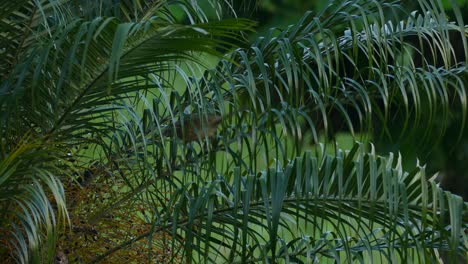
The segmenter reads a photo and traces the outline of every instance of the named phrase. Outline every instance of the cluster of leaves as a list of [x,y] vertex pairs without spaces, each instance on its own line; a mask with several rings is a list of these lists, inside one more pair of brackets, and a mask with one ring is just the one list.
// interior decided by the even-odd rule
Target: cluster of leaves
[[[319,262],[326,259],[351,262],[378,259],[393,262],[431,261],[439,258],[441,252],[449,252],[452,261],[467,252],[465,232],[468,220],[468,206],[458,196],[442,191],[432,178],[429,182],[421,165],[408,174],[402,167],[402,157],[382,157],[358,144],[348,151],[320,149],[320,133],[331,134],[344,127],[351,131],[375,131],[387,136],[394,118],[403,118],[400,138],[420,127],[448,126],[439,122],[458,110],[466,120],[467,30],[458,12],[455,23],[449,22],[439,1],[421,0],[419,11],[409,13],[399,3],[391,1],[333,1],[318,14],[307,13],[295,24],[283,30],[274,29],[245,48],[236,47],[246,31],[251,31],[255,23],[246,19],[223,17],[233,4],[229,2],[208,1],[204,7],[216,15],[208,15],[196,1],[99,1],[100,5],[51,0],[33,1],[0,2],[2,42],[0,101],[0,212],[2,243],[6,247],[0,253],[19,262],[50,262],[56,257],[85,262],[136,260],[143,261],[192,262]],[[464,58],[460,60],[451,38],[452,34],[460,39]],[[199,61],[216,56],[215,63]],[[192,135],[189,140],[179,133]],[[307,138],[317,145],[309,146]]]

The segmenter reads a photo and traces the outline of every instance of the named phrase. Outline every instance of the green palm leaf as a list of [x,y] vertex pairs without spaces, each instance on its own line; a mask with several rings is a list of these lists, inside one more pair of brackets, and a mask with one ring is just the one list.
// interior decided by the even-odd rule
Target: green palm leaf
[[[9,247],[16,247],[16,259],[20,262],[50,262],[54,256],[55,244],[58,232],[57,225],[67,219],[63,188],[60,180],[69,178],[73,171],[67,157],[75,145],[84,141],[102,143],[92,138],[93,133],[105,134],[104,130],[113,129],[101,120],[107,120],[116,109],[125,108],[125,101],[134,92],[154,87],[147,79],[149,75],[162,74],[183,61],[197,61],[201,53],[220,55],[223,50],[232,48],[226,42],[231,38],[239,38],[239,30],[248,30],[253,24],[249,20],[238,19],[209,22],[203,19],[202,9],[193,9],[193,3],[179,2],[175,4],[191,15],[192,23],[188,25],[179,24],[173,19],[169,2],[140,6],[135,14],[148,18],[141,21],[124,23],[117,17],[99,17],[88,21],[65,12],[71,9],[69,1],[21,1],[9,4],[5,3],[0,6],[2,26],[3,63],[0,106],[2,110],[1,125],[2,174],[1,203],[4,214],[2,218]],[[51,200],[55,200],[57,207],[52,206]],[[33,159],[34,154],[38,156],[37,160]]]
[[[54,148],[41,149],[42,144],[26,137],[24,142],[20,142],[12,152],[2,157],[0,183],[0,203],[2,210],[1,219],[4,237],[15,238],[16,241],[9,241],[7,246],[16,248],[16,260],[21,263],[51,261],[54,256],[55,244],[57,233],[63,231],[63,224],[67,223],[68,215],[64,195],[64,188],[57,176],[61,174],[63,169],[57,166],[55,161],[61,158],[58,151],[52,152]],[[41,255],[42,251],[46,255]]]
[[174,246],[183,246],[187,262],[237,262],[244,263],[261,261],[296,260],[300,262],[314,262],[328,258],[338,261],[351,261],[377,258],[389,262],[399,261],[403,262],[422,261],[438,256],[436,250],[452,252],[454,256],[466,251],[463,239],[467,218],[466,207],[461,198],[443,191],[432,180],[428,182],[422,166],[408,174],[401,167],[401,155],[395,161],[392,153],[387,157],[377,156],[374,152],[366,153],[362,145],[356,145],[353,149],[346,152],[339,150],[336,156],[323,154],[315,156],[308,152],[288,164],[247,176],[238,168],[233,171],[232,181],[227,181],[229,175],[221,176],[205,185],[189,184],[180,186],[170,199],[173,207],[163,209],[159,212],[161,216],[154,231],[147,233],[132,241],[152,236],[156,232],[172,232],[172,236],[183,238]]

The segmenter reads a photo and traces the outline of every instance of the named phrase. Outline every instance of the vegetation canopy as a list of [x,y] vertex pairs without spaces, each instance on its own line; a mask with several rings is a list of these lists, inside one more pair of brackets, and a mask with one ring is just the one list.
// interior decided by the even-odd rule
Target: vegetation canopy
[[[0,1],[0,259],[21,263],[331,263],[432,263],[442,260],[453,264],[467,256],[468,204],[459,196],[441,188],[437,177],[421,161],[409,166],[404,154],[387,153],[382,141],[431,152],[446,134],[460,142],[464,139],[467,108],[467,86],[468,30],[456,1],[450,1],[448,14],[446,1],[420,0],[417,5],[399,1],[332,0],[317,11],[307,11],[294,24],[255,35],[252,1],[126,0],[79,1],[75,0],[19,0]],[[335,140],[344,133],[349,140]]]

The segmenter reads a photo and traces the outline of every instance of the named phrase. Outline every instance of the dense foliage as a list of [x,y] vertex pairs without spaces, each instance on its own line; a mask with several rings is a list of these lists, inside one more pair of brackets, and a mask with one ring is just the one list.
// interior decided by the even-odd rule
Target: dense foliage
[[[397,1],[334,0],[316,12],[307,12],[291,26],[271,29],[251,42],[248,37],[256,23],[240,15],[249,15],[250,1],[163,1],[119,0],[84,1],[64,0],[20,0],[0,2],[0,73],[2,77],[0,88],[0,258],[10,262],[35,263],[155,262],[160,263],[259,263],[385,262],[390,263],[434,262],[441,258],[454,263],[467,254],[468,205],[458,196],[439,188],[436,176],[427,175],[423,163],[404,169],[405,156],[382,153],[372,142],[390,138],[404,145],[409,137],[413,148],[431,149],[432,139],[456,128],[458,140],[464,133],[467,108],[467,29],[456,5],[450,18],[439,1],[422,0],[410,9]],[[341,131],[347,131],[357,142],[343,149],[330,141]]]

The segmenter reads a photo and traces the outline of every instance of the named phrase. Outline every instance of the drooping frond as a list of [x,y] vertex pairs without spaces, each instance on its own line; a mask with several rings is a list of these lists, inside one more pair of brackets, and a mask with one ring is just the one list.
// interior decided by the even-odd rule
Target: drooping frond
[[[318,15],[308,13],[295,25],[283,31],[272,30],[269,34],[261,38],[248,49],[237,50],[230,59],[240,64],[233,64],[228,61],[221,61],[218,68],[221,72],[202,81],[202,85],[211,86],[219,84],[221,89],[228,87],[223,96],[236,99],[243,109],[247,108],[257,112],[267,112],[281,104],[297,108],[307,113],[313,119],[314,125],[305,129],[313,132],[314,142],[318,141],[317,134],[323,130],[332,132],[347,128],[350,132],[375,130],[390,137],[387,125],[395,118],[401,119],[401,136],[407,135],[416,128],[423,126],[431,128],[439,117],[447,117],[452,109],[460,109],[460,113],[466,113],[466,74],[467,28],[448,21],[445,15],[436,11],[423,13],[406,13],[395,3],[364,2],[351,3],[339,1]],[[462,122],[460,132],[465,126]],[[375,121],[382,125],[375,126]]]
[[[366,152],[364,146],[356,145],[349,151],[338,150],[336,156],[320,152],[314,154],[308,152],[285,165],[278,164],[273,168],[253,174],[238,168],[205,184],[178,185],[165,199],[171,201],[171,206],[158,208],[159,217],[155,228],[130,242],[150,237],[159,233],[170,233],[173,239],[179,238],[170,252],[178,252],[178,247],[183,247],[186,262],[219,262],[240,263],[269,262],[281,259],[285,261],[314,262],[328,258],[341,262],[355,261],[376,258],[386,262],[416,262],[436,257],[441,251],[450,251],[455,255],[466,250],[463,240],[464,224],[468,219],[462,199],[440,189],[433,180],[427,181],[423,166],[409,173],[402,169],[400,156],[395,160],[393,153],[387,157],[377,156],[374,151]],[[160,195],[157,191],[165,184],[160,181],[143,192],[156,197]],[[122,246],[129,245],[127,240]]]
[[[165,73],[184,62],[199,62],[201,54],[221,55],[234,46],[229,41],[242,39],[241,30],[250,30],[254,23],[244,19],[237,19],[208,21],[200,8],[191,1],[160,1],[137,8],[134,15],[98,17],[88,20],[85,15],[71,12],[72,1],[44,1],[5,1],[0,4],[0,33],[2,40],[0,99],[0,158],[2,162],[0,178],[2,199],[0,205],[5,213],[2,217],[2,223],[10,223],[2,229],[10,248],[16,247],[16,258],[21,262],[46,262],[53,258],[58,223],[63,223],[66,218],[64,195],[61,180],[69,181],[74,169],[68,156],[81,142],[104,144],[102,136],[114,126],[103,121],[113,118],[113,111],[125,107],[125,100],[138,91],[144,91],[154,87],[153,81],[164,83],[167,89],[174,89],[167,82]],[[29,146],[32,141],[34,146],[28,149],[24,157],[16,152]],[[113,12],[100,15],[119,15]],[[127,4],[136,3],[141,1],[127,1]],[[183,21],[183,16],[189,16],[188,21]],[[119,4],[123,11],[127,7]],[[37,161],[32,158],[38,156]]]
[[[232,20],[191,25],[177,25],[160,18],[139,23],[121,23],[115,18],[98,18],[93,21],[77,21],[55,32],[52,38],[42,41],[32,49],[25,64],[17,65],[10,77],[1,87],[4,92],[3,107],[11,111],[17,111],[10,105],[5,105],[20,97],[24,103],[21,110],[26,111],[26,123],[43,133],[55,132],[67,120],[79,120],[79,125],[88,127],[92,124],[85,122],[96,110],[96,118],[107,110],[117,107],[110,102],[126,97],[127,93],[154,87],[150,75],[161,75],[180,60],[196,60],[197,53],[207,53],[220,54],[214,49],[226,47],[227,41],[216,39],[218,35],[228,39],[236,37],[239,30],[248,28],[250,24],[245,20]],[[66,125],[68,130],[79,131],[76,127]],[[59,131],[67,135],[68,131]],[[44,121],[44,116],[50,117]]]
[[[14,257],[19,263],[37,263],[43,261],[53,261],[57,232],[63,231],[68,218],[64,190],[61,182],[57,176],[66,176],[58,174],[63,173],[56,161],[62,158],[58,150],[54,152],[53,148],[43,149],[41,143],[27,136],[10,153],[2,156],[0,176],[0,204],[1,212],[0,219],[3,224],[1,232],[4,239],[4,247],[17,248]],[[42,252],[48,252],[42,256]]]

